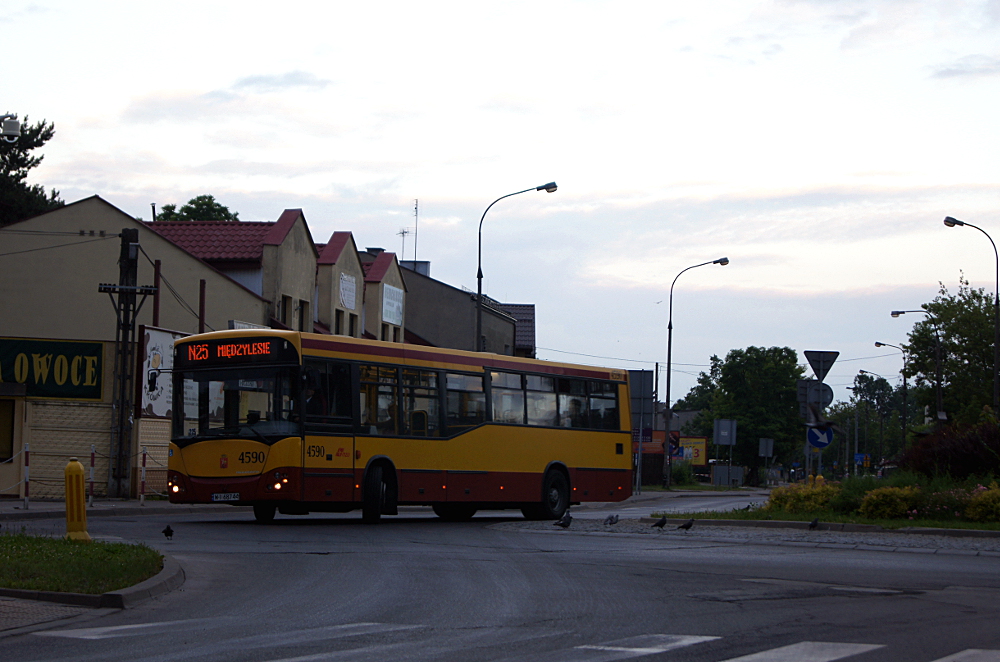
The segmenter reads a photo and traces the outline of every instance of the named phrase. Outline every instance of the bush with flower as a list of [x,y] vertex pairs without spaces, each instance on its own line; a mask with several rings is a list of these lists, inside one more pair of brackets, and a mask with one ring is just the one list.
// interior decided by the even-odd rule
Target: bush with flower
[[828,509],[831,501],[836,497],[840,490],[840,485],[829,483],[813,484],[799,483],[773,489],[770,494],[765,509],[784,512],[792,514],[805,514]]

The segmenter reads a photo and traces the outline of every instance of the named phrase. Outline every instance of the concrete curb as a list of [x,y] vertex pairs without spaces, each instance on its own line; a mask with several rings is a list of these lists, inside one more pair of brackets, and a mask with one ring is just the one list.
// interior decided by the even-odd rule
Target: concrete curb
[[[248,512],[253,509],[249,506],[211,506],[207,505],[198,507],[182,506],[128,506],[120,508],[103,508],[97,509],[87,508],[87,519],[93,518],[127,516],[132,517],[150,515],[192,514],[208,512],[223,512],[244,511]],[[0,521],[9,521],[65,518],[65,510],[52,510],[24,511],[18,513],[6,512],[0,512]]]
[[131,608],[178,588],[185,580],[185,575],[179,563],[170,556],[163,555],[163,568],[157,575],[134,586],[100,595],[0,588],[0,596],[86,607],[122,609]]
[[[909,527],[897,529],[887,529],[877,525],[869,525],[846,523],[829,523],[819,522],[816,531],[868,532],[931,535],[951,537],[1000,538],[1000,531],[979,530],[971,529],[953,529],[918,527]],[[805,522],[773,520],[737,520],[715,519],[696,519],[694,523],[700,526],[734,526],[756,528],[775,528],[808,529],[809,523]],[[655,523],[659,518],[644,517],[638,520],[642,523]],[[674,520],[678,522],[685,521],[684,518],[674,517],[668,519],[668,523]]]

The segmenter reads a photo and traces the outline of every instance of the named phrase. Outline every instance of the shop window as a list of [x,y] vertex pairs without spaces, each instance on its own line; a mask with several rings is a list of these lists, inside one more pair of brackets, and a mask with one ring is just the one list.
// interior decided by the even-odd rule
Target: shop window
[[0,461],[5,461],[10,460],[13,454],[14,420],[14,406],[15,402],[12,400],[0,400]]

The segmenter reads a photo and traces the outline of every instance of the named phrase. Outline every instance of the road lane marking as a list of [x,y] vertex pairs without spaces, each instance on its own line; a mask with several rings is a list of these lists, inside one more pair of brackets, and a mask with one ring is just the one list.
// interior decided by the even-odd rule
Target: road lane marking
[[884,647],[883,645],[843,643],[817,642],[807,641],[761,652],[729,659],[722,662],[830,662]]
[[1000,662],[1000,651],[994,650],[969,649],[934,661],[932,662]]
[[60,637],[92,640],[119,637],[145,635],[148,631],[143,629],[161,626],[169,626],[183,623],[202,622],[198,619],[181,620],[116,626],[65,630],[36,632],[32,634],[36,636]]

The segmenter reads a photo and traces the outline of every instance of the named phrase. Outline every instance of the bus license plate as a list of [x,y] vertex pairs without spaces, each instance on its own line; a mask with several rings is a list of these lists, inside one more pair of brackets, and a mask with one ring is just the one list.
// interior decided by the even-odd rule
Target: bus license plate
[[231,501],[239,501],[240,497],[240,493],[215,493],[211,495],[212,502]]

